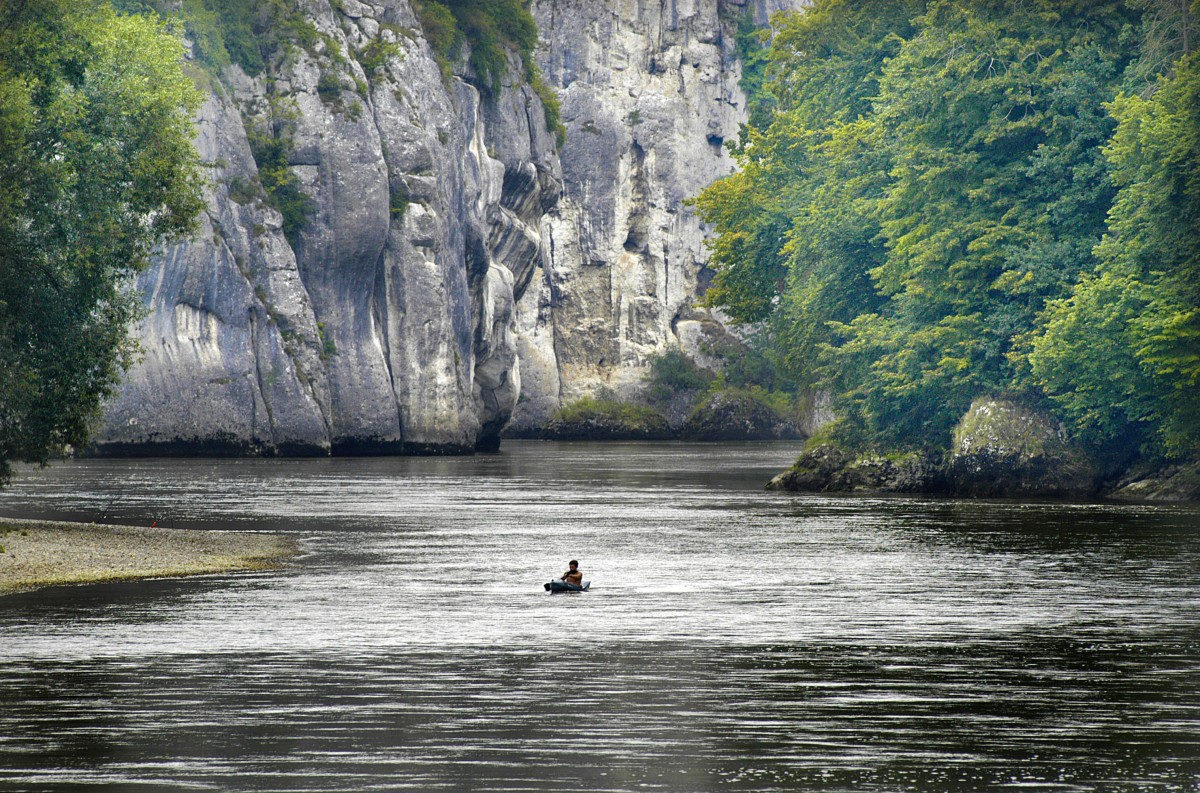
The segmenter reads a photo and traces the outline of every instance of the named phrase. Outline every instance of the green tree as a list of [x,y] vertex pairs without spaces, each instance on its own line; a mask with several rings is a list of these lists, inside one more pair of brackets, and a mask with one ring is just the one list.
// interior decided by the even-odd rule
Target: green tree
[[865,446],[945,448],[950,428],[974,398],[989,392],[1051,405],[1092,443],[1194,454],[1200,434],[1200,142],[1200,80],[1196,74],[1197,0],[944,0],[908,4],[817,0],[805,15],[778,19],[767,68],[767,99],[734,150],[743,170],[706,190],[696,204],[716,231],[710,262],[718,270],[707,299],[740,322],[758,323],[773,343],[774,357],[805,387],[831,391],[842,441]]
[[1100,260],[1096,276],[1083,279],[1069,297],[1049,304],[1044,332],[1033,342],[1032,369],[1039,382],[1086,437],[1099,444],[1132,437],[1161,452],[1178,455],[1200,452],[1200,233],[1200,55],[1192,54],[1179,61],[1174,77],[1162,79],[1149,99],[1123,95],[1109,106],[1120,124],[1105,151],[1120,189],[1109,214],[1108,232],[1096,250]]
[[1138,29],[1138,55],[1128,71],[1125,91],[1146,97],[1156,89],[1158,76],[1171,76],[1177,63],[1200,45],[1200,3],[1195,0],[1130,0],[1131,5],[1141,10],[1141,20]]
[[131,276],[145,265],[156,244],[188,231],[202,205],[200,172],[192,142],[191,114],[198,105],[200,95],[182,71],[183,44],[167,28],[142,16],[119,16],[107,4],[66,0],[0,0],[0,235],[0,478],[7,478],[12,461],[44,462],[67,446],[83,445],[103,399],[112,393],[136,351],[127,329],[139,313],[140,299],[131,287]]
[[[749,126],[734,150],[743,170],[704,191],[696,205],[717,232],[709,262],[718,270],[707,300],[739,321],[759,324],[772,339],[776,359],[805,387],[830,389],[848,439],[879,446],[943,446],[953,423],[979,393],[1004,393],[1041,401],[1047,375],[1034,373],[1029,358],[1048,304],[1056,305],[1106,257],[1100,244],[1121,183],[1112,173],[1127,168],[1109,145],[1125,106],[1104,104],[1148,74],[1169,72],[1160,57],[1189,47],[1194,22],[1180,0],[933,0],[927,3],[858,3],[818,0],[806,15],[778,18],[767,70],[772,115]],[[1134,310],[1143,333],[1137,365],[1185,371],[1190,317],[1187,300],[1165,303],[1171,289],[1145,293],[1156,305]],[[1178,215],[1183,201],[1170,216],[1180,233],[1194,234],[1195,223]],[[1129,403],[1131,416],[1147,413]]]
[[923,2],[825,0],[804,13],[776,16],[766,71],[765,97],[758,105],[775,109],[744,128],[733,152],[742,169],[705,190],[695,202],[702,218],[716,229],[708,262],[717,272],[705,299],[742,323],[760,323],[771,342],[773,364],[804,387],[813,385],[818,346],[830,340],[829,322],[848,322],[857,314],[878,307],[867,272],[882,258],[878,223],[870,214],[870,202],[879,196],[888,171],[879,128],[867,118],[885,61],[896,55],[905,37],[912,34],[912,19],[924,6]]
[[[1091,251],[1099,240],[1113,190],[1101,149],[1115,126],[1100,102],[1112,97],[1129,57],[1114,45],[1136,16],[1116,2],[934,2],[917,22],[920,31],[884,69],[873,117],[886,131],[891,162],[890,181],[875,209],[887,250],[885,260],[870,272],[877,290],[889,299],[881,312],[890,340],[859,383],[843,383],[850,393],[865,389],[873,398],[841,405],[857,420],[875,428],[886,445],[944,445],[950,428],[977,394],[1021,391],[1024,362],[1014,342],[1032,326],[1047,300],[1059,296],[1096,263]],[[863,323],[847,328],[848,350]],[[839,350],[833,347],[831,368],[841,367]],[[884,413],[856,414],[862,406]]]

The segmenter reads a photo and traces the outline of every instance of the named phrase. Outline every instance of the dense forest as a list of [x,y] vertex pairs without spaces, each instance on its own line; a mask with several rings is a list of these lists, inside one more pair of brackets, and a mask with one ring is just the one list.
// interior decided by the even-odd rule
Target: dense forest
[[743,325],[797,390],[829,394],[838,419],[824,434],[844,448],[881,451],[946,449],[952,427],[977,396],[1003,397],[1054,416],[1093,452],[1110,456],[1139,451],[1150,460],[1194,456],[1200,445],[1200,59],[1195,52],[1200,4],[1182,0],[1016,0],[980,1],[818,0],[809,12],[775,18],[773,36],[745,42],[752,115],[733,151],[741,168],[700,195],[697,208],[716,231],[710,263],[717,273],[706,300]]

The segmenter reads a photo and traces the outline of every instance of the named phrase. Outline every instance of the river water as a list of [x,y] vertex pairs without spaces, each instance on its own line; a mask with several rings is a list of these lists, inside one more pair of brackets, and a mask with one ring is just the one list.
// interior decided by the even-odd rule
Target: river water
[[[760,490],[797,452],[790,444],[569,444],[507,441],[501,454],[468,458],[84,461],[22,472],[0,497],[0,514],[294,533],[305,553],[283,571],[44,590],[0,598],[0,790],[491,791],[1198,791],[1200,786],[1200,515],[1194,508],[779,495]],[[550,596],[541,584],[578,557],[593,592]]]

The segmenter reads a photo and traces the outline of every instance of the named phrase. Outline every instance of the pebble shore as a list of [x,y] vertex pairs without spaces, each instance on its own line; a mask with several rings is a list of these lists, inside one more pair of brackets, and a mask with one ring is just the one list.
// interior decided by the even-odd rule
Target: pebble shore
[[238,532],[122,526],[0,518],[0,595],[50,586],[277,568],[300,552],[294,538],[279,535]]

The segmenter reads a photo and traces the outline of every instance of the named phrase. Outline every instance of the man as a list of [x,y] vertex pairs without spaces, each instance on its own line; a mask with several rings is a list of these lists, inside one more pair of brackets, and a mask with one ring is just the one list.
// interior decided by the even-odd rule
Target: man
[[582,587],[583,574],[578,569],[579,564],[577,560],[571,560],[569,563],[569,570],[561,576],[561,580],[576,587]]

